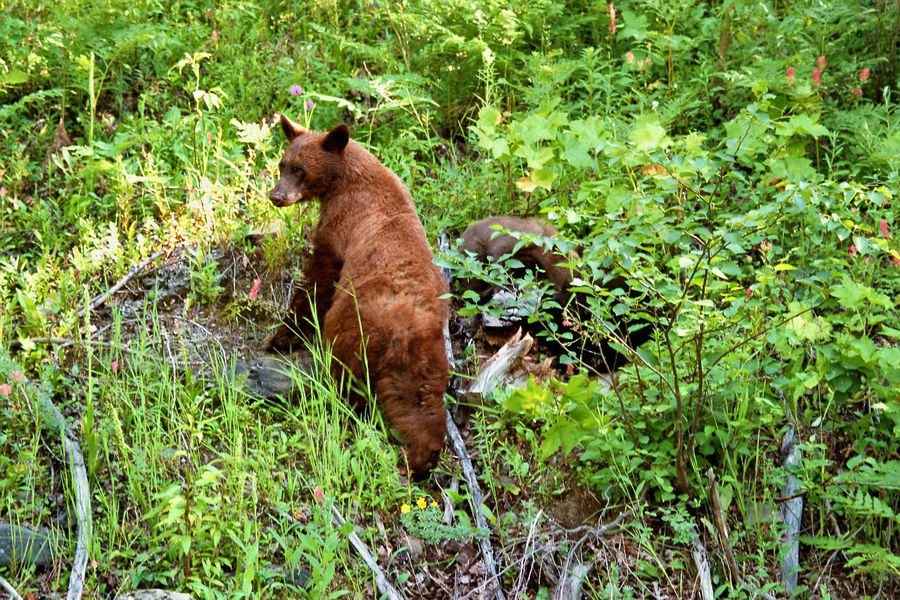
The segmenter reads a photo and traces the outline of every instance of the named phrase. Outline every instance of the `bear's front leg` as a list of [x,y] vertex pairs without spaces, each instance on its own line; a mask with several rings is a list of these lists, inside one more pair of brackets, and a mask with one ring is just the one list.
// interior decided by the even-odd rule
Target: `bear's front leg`
[[295,291],[288,308],[288,314],[283,322],[263,344],[263,349],[267,351],[279,349],[288,350],[299,342],[301,334],[310,332],[314,322],[321,327],[325,314],[331,306],[335,289],[343,264],[330,245],[321,244],[315,247],[312,257],[304,275],[307,284]]

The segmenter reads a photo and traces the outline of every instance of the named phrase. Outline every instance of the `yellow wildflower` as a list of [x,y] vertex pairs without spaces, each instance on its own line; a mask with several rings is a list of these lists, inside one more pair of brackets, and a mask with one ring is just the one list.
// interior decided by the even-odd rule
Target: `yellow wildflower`
[[405,503],[401,505],[401,513],[405,514],[409,512],[411,509],[410,505],[409,505]]
[[424,509],[427,507],[427,503],[425,499],[420,497],[417,501],[417,505],[418,505],[420,509]]

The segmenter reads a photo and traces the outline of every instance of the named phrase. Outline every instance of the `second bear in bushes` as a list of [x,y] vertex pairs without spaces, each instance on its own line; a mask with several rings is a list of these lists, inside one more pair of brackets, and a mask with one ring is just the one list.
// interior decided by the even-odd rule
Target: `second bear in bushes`
[[[290,347],[314,317],[336,360],[360,380],[367,374],[379,408],[406,446],[408,464],[413,472],[420,473],[432,466],[443,445],[446,429],[443,396],[449,379],[442,331],[448,315],[447,301],[440,298],[448,289],[439,269],[432,263],[433,255],[409,193],[398,177],[361,146],[350,140],[348,127],[340,124],[329,132],[307,131],[283,115],[280,123],[289,145],[279,165],[280,179],[270,194],[271,203],[280,207],[315,199],[321,200],[321,217],[313,238],[313,254],[304,274],[309,287],[294,294],[288,319],[266,342],[267,349]],[[334,375],[341,376],[341,367],[337,364]],[[356,394],[350,394],[357,403],[362,399]]]
[[[529,219],[507,216],[485,218],[473,223],[463,232],[461,250],[473,253],[483,262],[516,259],[526,268],[539,268],[555,288],[554,300],[583,321],[595,318],[583,293],[574,293],[568,290],[577,272],[570,267],[572,260],[551,249],[546,249],[535,243],[521,243],[521,233],[532,236],[553,237],[558,233],[554,227],[538,219]],[[566,326],[562,311],[552,308],[548,310],[561,331],[569,330],[572,335],[570,341],[561,344],[560,350],[577,353],[586,362],[596,368],[612,371],[628,362],[628,357],[615,349],[606,336],[602,336],[598,341]],[[632,348],[636,348],[648,340],[653,330],[645,320],[629,318],[620,318],[615,323],[616,333]],[[609,291],[624,290],[630,295],[635,295],[623,277],[616,276],[601,284],[602,288]],[[476,290],[484,299],[492,290],[491,285],[474,279],[462,283],[464,289]]]

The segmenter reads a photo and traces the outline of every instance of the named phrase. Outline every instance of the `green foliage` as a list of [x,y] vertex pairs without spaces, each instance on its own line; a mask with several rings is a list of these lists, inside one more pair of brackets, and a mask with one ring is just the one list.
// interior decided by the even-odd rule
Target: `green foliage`
[[[583,310],[539,304],[529,318],[554,335],[610,342],[633,360],[606,386],[574,352],[559,361],[569,374],[495,393],[501,409],[477,412],[473,444],[492,498],[548,497],[569,484],[563,463],[588,487],[618,501],[654,502],[629,530],[650,558],[638,567],[647,578],[680,577],[683,566],[669,567],[659,544],[686,544],[693,511],[706,502],[705,470],[716,470],[729,515],[764,512],[785,472],[773,464],[773,449],[791,421],[804,439],[800,478],[810,511],[810,547],[841,550],[847,567],[874,580],[898,572],[896,442],[900,433],[899,235],[900,125],[897,109],[899,7],[886,1],[698,4],[647,0],[586,5],[566,0],[378,3],[326,0],[303,4],[231,0],[215,4],[20,0],[5,4],[0,25],[0,380],[11,388],[0,400],[0,500],[22,521],[47,522],[54,510],[41,493],[48,467],[35,395],[69,398],[83,439],[98,506],[102,572],[151,563],[128,571],[128,586],[177,585],[202,598],[288,594],[266,565],[276,555],[315,572],[308,597],[332,597],[353,573],[344,560],[345,532],[332,526],[326,502],[391,512],[409,493],[393,480],[398,457],[377,417],[362,420],[341,401],[320,348],[310,372],[293,374],[303,392],[295,407],[253,405],[224,377],[209,389],[158,356],[164,341],[151,337],[82,349],[71,367],[33,339],[69,336],[80,343],[96,324],[77,316],[84,303],[156,249],[197,245],[190,262],[192,306],[213,303],[224,287],[209,248],[274,223],[283,235],[262,245],[273,272],[294,267],[312,211],[276,212],[267,201],[282,143],[269,118],[280,111],[321,130],[341,120],[410,186],[430,238],[491,214],[541,215],[563,232],[549,243],[565,256],[576,250]],[[777,535],[761,522],[731,530],[748,570],[763,573],[777,550]],[[451,251],[438,258],[455,273],[536,291],[546,286],[533,274],[515,282],[507,270]],[[435,511],[414,509],[400,520],[413,534],[437,541],[477,535],[459,512],[459,531],[438,528]],[[641,348],[627,348],[610,334],[626,315],[653,324],[655,336]],[[611,563],[592,592],[599,596],[649,595],[620,581],[620,567]],[[317,487],[326,496],[303,527],[285,518]],[[464,318],[484,309],[470,292],[460,298]],[[630,287],[611,293],[602,283],[620,274]],[[559,309],[574,328],[564,334],[550,316]],[[501,514],[497,532],[506,542],[514,525]]]
[[457,524],[447,525],[442,522],[443,514],[435,501],[430,503],[421,497],[413,506],[402,504],[400,521],[408,533],[430,544],[437,544],[448,541],[457,541],[486,536],[489,532],[474,528],[468,523],[468,517],[462,518],[463,513],[460,511]]

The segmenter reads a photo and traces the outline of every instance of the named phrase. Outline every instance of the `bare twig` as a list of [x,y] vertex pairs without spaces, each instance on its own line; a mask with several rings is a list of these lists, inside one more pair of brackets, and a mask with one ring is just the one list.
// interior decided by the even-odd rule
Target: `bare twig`
[[[146,266],[150,264],[165,253],[164,249],[155,253],[137,265],[130,268],[126,275],[104,293],[100,294],[92,299],[89,304],[88,309],[92,311],[127,284],[130,280],[143,270]],[[84,315],[85,309],[81,308],[77,313],[80,318]]]
[[522,560],[520,565],[518,577],[515,585],[511,593],[513,597],[519,597],[520,591],[524,590],[526,567],[526,562],[534,552],[529,551],[534,542],[535,533],[538,522],[543,515],[543,510],[539,510],[537,514],[532,521],[525,543],[524,549],[522,553]]
[[23,600],[22,596],[18,594],[18,593],[4,578],[0,577],[0,585],[9,595],[13,600]]
[[[374,574],[377,587],[383,596],[393,600],[404,600],[404,596],[395,588],[378,565],[365,543],[359,537],[356,532],[355,528],[349,532],[348,538],[350,542],[363,559],[366,564]],[[347,522],[339,512],[336,507],[332,504],[332,520],[339,527],[343,527]]]
[[691,541],[693,549],[692,554],[698,570],[698,575],[700,582],[701,600],[713,600],[715,596],[712,585],[708,555],[706,550],[701,541],[699,536],[695,530]]
[[[611,533],[611,530],[619,526],[623,520],[634,516],[634,510],[630,508],[622,512],[611,522],[597,527],[593,526],[585,525],[570,529],[565,528],[557,524],[560,530],[568,536],[585,533],[592,534],[596,537],[600,537]],[[551,520],[552,523],[556,522]]]

